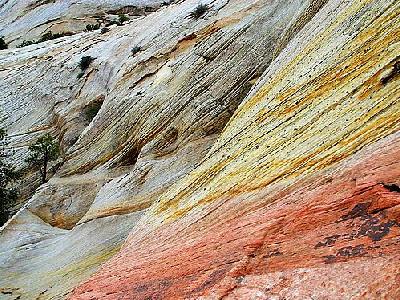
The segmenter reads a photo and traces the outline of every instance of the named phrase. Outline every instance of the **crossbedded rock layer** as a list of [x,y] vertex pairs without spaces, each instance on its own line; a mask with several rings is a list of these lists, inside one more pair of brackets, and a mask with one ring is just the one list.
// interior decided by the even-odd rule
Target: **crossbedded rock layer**
[[45,33],[51,31],[54,33],[67,32],[79,32],[84,30],[88,24],[107,23],[111,18],[116,19],[119,13],[129,13],[133,18],[145,15],[157,10],[170,3],[172,1],[152,0],[125,0],[121,1],[113,0],[92,1],[94,0],[72,1],[38,0],[28,0],[24,1],[14,0],[4,0],[0,5],[0,14],[2,17],[0,21],[0,36],[5,36],[7,43],[14,47],[20,45],[23,41],[38,40]]
[[399,141],[400,108],[398,82],[399,76],[399,23],[400,4],[396,1],[365,0],[361,1],[329,1],[274,61],[260,82],[232,117],[222,134],[199,166],[161,195],[133,230],[123,249],[93,276],[74,291],[70,299],[167,299],[196,298],[214,299],[325,298],[332,299],[399,298],[399,200]]
[[123,250],[102,268],[101,272],[75,291],[73,299],[144,299],[148,297],[164,299],[196,298],[215,299],[267,299],[274,297],[293,299],[306,298],[351,299],[379,298],[396,299],[399,295],[398,281],[399,271],[398,260],[400,256],[398,248],[400,230],[399,215],[400,196],[394,185],[398,184],[400,170],[398,161],[400,137],[397,133],[366,149],[332,169],[321,172],[279,191],[263,190],[254,195],[238,196],[213,204],[173,225],[164,225],[137,242],[133,237]]
[[[60,139],[64,154],[62,167],[49,182],[38,189],[35,194],[13,219],[5,226],[0,235],[0,268],[8,272],[0,272],[0,292],[2,297],[28,299],[62,299],[80,282],[88,278],[100,265],[118,251],[122,243],[141,216],[170,186],[190,172],[204,159],[239,104],[271,62],[294,36],[327,1],[298,1],[287,3],[276,1],[213,1],[205,15],[197,20],[190,16],[198,1],[183,1],[101,35],[97,32],[83,33],[19,49],[3,50],[0,64],[2,113],[20,166],[26,154],[27,144],[48,131]],[[81,77],[78,65],[81,58],[87,54],[95,59]],[[101,103],[101,108],[93,120],[87,120],[84,111],[94,103]],[[140,45],[140,51],[133,56],[131,49]]]

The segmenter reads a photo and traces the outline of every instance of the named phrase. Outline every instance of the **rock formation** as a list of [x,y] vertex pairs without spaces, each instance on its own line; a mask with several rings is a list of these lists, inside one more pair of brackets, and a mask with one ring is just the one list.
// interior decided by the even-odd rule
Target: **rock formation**
[[128,14],[133,18],[141,17],[159,9],[164,6],[169,4],[174,1],[168,0],[125,0],[121,1],[109,0],[96,1],[90,0],[77,1],[35,0],[24,1],[16,0],[4,0],[0,5],[0,14],[2,18],[0,32],[0,36],[5,36],[11,45],[16,46],[20,44],[24,41],[38,40],[45,32],[52,31],[53,33],[72,32],[79,32],[84,30],[88,24],[93,25],[100,23],[109,23],[113,20],[116,20],[119,14]]
[[[194,17],[197,1],[186,0],[173,3],[106,33],[86,32],[18,49],[3,50],[0,54],[0,87],[3,119],[16,152],[15,161],[21,169],[28,145],[45,131],[57,136],[63,149],[63,158],[50,181],[37,189],[29,200],[3,228],[0,236],[0,285],[0,297],[11,299],[398,299],[400,295],[399,239],[400,235],[400,140],[399,61],[400,2],[393,0],[382,0],[210,1],[204,14]],[[95,58],[87,70],[79,70],[79,62],[84,55]],[[87,109],[94,104],[101,108],[92,120],[87,118]],[[35,173],[28,173],[26,181],[34,182]]]

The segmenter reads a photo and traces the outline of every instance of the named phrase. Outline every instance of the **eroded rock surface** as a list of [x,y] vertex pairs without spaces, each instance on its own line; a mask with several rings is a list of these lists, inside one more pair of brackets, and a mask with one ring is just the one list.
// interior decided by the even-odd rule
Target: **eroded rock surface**
[[398,17],[400,5],[394,1],[329,1],[269,67],[257,87],[238,109],[217,141],[200,166],[169,189],[150,209],[135,228],[121,251],[88,280],[75,290],[71,299],[159,298],[166,299],[196,298],[213,299],[395,299],[399,298],[399,192],[399,95],[396,68],[399,43],[397,32],[400,25]]
[[[35,192],[33,196],[2,230],[0,234],[0,278],[0,296],[6,299],[241,299],[332,299],[399,298],[400,172],[399,159],[399,22],[400,4],[393,0],[332,1],[242,1],[207,1],[209,9],[198,19],[191,15],[199,2],[188,0],[175,2],[105,33],[86,32],[18,49],[3,50],[0,54],[1,116],[9,133],[18,166],[23,169],[28,143],[48,131],[59,139],[64,153],[54,177]],[[88,55],[95,58],[87,70],[81,71],[78,66],[80,59]],[[101,108],[91,120],[85,111],[95,104]],[[34,180],[33,173],[25,180]]]
[[169,4],[174,1],[148,0],[122,0],[124,1],[108,0],[97,1],[91,0],[78,1],[40,0],[4,0],[0,5],[0,13],[1,17],[0,24],[0,36],[5,36],[8,43],[12,46],[18,46],[24,41],[34,41],[39,40],[42,35],[47,32],[57,33],[70,32],[74,33],[84,31],[88,24],[93,25],[99,23],[106,24],[113,20],[116,20],[119,14],[126,14],[134,18],[144,16]]

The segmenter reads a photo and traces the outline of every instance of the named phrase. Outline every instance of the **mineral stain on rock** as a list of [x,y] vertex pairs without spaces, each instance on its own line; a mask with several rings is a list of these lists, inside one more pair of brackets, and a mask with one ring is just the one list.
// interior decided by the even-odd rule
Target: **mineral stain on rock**
[[[0,231],[0,299],[7,299],[342,299],[400,299],[400,145],[399,58],[400,2],[392,0],[205,1],[119,0],[93,1],[9,1],[0,4],[0,34],[9,48],[0,51],[0,120],[9,135],[9,146],[15,154],[12,163],[19,169],[26,169],[21,184],[28,199]],[[48,132],[60,139],[62,154],[53,177],[45,184],[33,189],[34,175],[23,163],[31,143]],[[77,78],[82,57],[94,58],[83,78]],[[31,44],[50,31],[58,38]]]

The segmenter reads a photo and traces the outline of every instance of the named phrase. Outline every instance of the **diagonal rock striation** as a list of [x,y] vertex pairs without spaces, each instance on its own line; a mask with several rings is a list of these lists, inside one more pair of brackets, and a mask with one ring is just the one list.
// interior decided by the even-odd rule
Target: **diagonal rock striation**
[[[400,174],[399,155],[399,56],[400,4],[394,0],[330,1],[220,0],[206,2],[208,8],[197,19],[192,16],[199,2],[188,0],[171,3],[104,33],[85,32],[17,49],[2,50],[0,54],[0,84],[1,118],[8,131],[18,167],[23,170],[28,144],[48,131],[59,139],[63,158],[54,163],[53,178],[39,188],[33,171],[27,172],[25,194],[29,199],[0,231],[0,269],[0,299],[11,299],[399,299]],[[88,6],[95,11],[133,12],[121,2],[107,2]],[[10,34],[21,37],[25,31],[10,17]],[[87,69],[79,69],[79,62],[85,55],[93,58]],[[16,1],[6,1],[0,8],[0,16],[5,15],[4,7]],[[81,12],[66,8],[70,16],[80,17]],[[45,3],[32,8],[34,12],[54,4]]]
[[[14,50],[5,50],[2,54],[1,66],[4,118],[20,169],[25,167],[23,162],[28,144],[43,133],[50,132],[59,138],[63,151],[61,167],[47,184],[40,186],[34,195],[4,227],[0,236],[3,247],[0,251],[0,264],[7,272],[0,274],[0,291],[7,297],[55,299],[64,298],[80,282],[88,278],[105,261],[118,251],[125,238],[151,204],[172,185],[199,165],[213,145],[234,112],[261,75],[293,36],[309,21],[325,2],[297,1],[290,4],[273,1],[213,1],[204,17],[195,20],[190,15],[197,5],[197,1],[183,1],[100,35],[95,32],[82,33]],[[81,76],[78,64],[83,55],[95,58]],[[96,105],[99,109],[92,120],[84,112]],[[26,180],[32,182],[31,190],[35,188],[35,173],[28,173]],[[130,52],[136,45],[140,51]]]
[[398,56],[399,4],[394,1],[329,1],[276,58],[257,85],[231,118],[223,132],[200,165],[162,195],[136,226],[121,251],[101,268],[98,272],[74,291],[70,299],[88,299],[95,297],[105,299],[156,298],[169,299],[268,299],[273,297],[290,299],[321,298],[335,299],[398,298],[399,254],[399,194],[396,190],[399,183],[399,93],[397,79],[386,81],[387,75],[395,73]]

